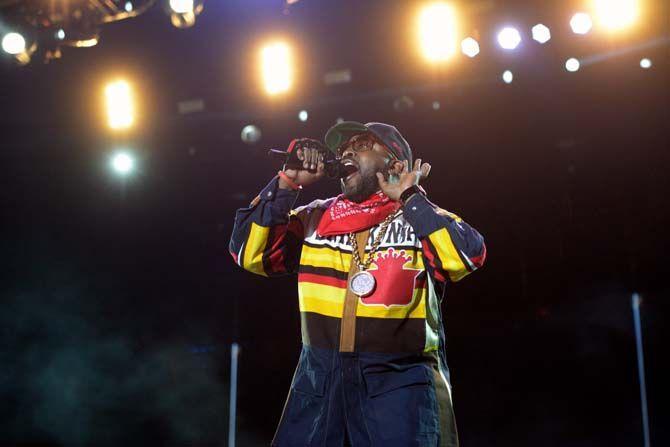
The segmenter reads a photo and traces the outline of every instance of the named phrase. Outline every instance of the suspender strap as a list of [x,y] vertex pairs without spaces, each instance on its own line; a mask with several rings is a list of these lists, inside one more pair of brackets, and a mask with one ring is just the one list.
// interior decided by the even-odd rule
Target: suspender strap
[[[340,332],[340,341],[339,352],[354,352],[355,344],[356,322],[356,312],[359,296],[352,291],[350,287],[347,287],[343,313],[341,321]],[[365,258],[365,249],[370,233],[370,229],[355,234],[361,260]],[[347,281],[348,286],[353,275],[358,272],[358,267],[352,258],[352,259]]]

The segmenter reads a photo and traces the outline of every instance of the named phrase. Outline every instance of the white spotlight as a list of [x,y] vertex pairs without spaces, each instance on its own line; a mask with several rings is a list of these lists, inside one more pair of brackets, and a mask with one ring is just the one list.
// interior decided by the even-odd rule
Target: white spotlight
[[65,32],[63,29],[59,29],[56,33],[56,38],[59,40],[64,40],[65,38]]
[[17,55],[25,52],[26,48],[26,43],[25,39],[21,34],[14,32],[10,32],[5,35],[2,40],[2,47],[4,51],[12,55]]
[[505,70],[507,71],[503,72],[502,77],[503,81],[507,84],[510,84],[513,80],[513,73],[509,70]]
[[304,122],[307,121],[308,117],[308,112],[305,110],[301,110],[298,115],[300,121]]
[[127,175],[132,172],[135,163],[133,158],[127,153],[123,152],[119,152],[112,157],[111,164],[114,171],[119,174],[123,176]]
[[127,1],[124,6],[125,11],[128,12],[132,12],[133,10],[133,5],[131,1]]
[[644,69],[647,69],[651,67],[652,66],[652,62],[651,60],[647,58],[644,58],[640,60],[640,67]]
[[503,49],[512,50],[518,46],[521,41],[521,36],[519,32],[516,28],[510,27],[504,27],[498,34],[497,39],[499,44]]
[[565,66],[566,70],[570,72],[575,72],[579,70],[580,66],[580,62],[575,58],[570,58],[566,61]]
[[583,12],[579,12],[574,14],[570,21],[570,26],[573,32],[577,34],[586,34],[591,30],[592,26],[592,21],[589,15]]
[[461,43],[461,49],[463,53],[467,56],[471,58],[475,57],[480,51],[480,48],[478,43],[475,39],[471,37],[466,37]]
[[541,44],[545,43],[551,39],[551,33],[549,28],[543,24],[538,24],[532,27],[532,38]]
[[170,7],[174,13],[181,14],[185,14],[192,13],[194,9],[194,0],[170,0],[169,3]]

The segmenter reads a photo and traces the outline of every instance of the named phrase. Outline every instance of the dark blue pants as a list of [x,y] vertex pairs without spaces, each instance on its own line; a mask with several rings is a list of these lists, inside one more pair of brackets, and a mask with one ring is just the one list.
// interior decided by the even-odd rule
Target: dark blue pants
[[309,446],[342,447],[348,440],[352,447],[382,446],[387,447],[457,447],[458,443],[448,381],[448,369],[433,355],[417,354],[345,353],[303,346],[287,400],[272,445],[278,447],[305,447]]

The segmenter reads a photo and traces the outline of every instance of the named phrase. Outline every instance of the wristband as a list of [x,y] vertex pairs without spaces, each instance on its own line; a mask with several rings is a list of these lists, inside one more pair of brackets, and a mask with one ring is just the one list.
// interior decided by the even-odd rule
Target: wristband
[[412,185],[403,191],[400,196],[399,201],[404,205],[405,203],[412,195],[417,194],[426,195],[418,185]]
[[302,189],[302,185],[297,184],[291,179],[282,171],[278,171],[278,176],[282,179],[294,190],[300,190]]

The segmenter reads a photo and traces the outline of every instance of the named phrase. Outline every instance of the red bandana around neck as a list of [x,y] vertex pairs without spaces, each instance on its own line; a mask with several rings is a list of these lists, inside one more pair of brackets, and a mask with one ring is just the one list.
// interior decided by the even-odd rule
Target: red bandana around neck
[[395,213],[400,207],[399,203],[392,200],[381,191],[378,191],[364,201],[360,203],[353,202],[340,195],[336,198],[323,215],[317,228],[318,235],[322,237],[361,231],[369,228],[380,223],[391,213]]

